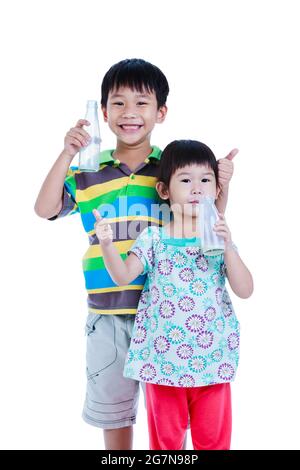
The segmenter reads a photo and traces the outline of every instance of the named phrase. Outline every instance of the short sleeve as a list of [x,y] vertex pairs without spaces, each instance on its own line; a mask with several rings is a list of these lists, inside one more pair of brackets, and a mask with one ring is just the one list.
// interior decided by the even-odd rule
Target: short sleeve
[[70,167],[66,176],[64,184],[62,200],[62,207],[59,213],[53,217],[48,220],[55,220],[59,218],[79,212],[79,209],[76,200],[76,182],[75,175],[78,170],[77,167]]
[[154,229],[157,227],[146,227],[142,232],[135,241],[131,248],[128,252],[128,254],[133,253],[139,258],[143,265],[144,269],[141,275],[144,275],[152,271],[154,266],[155,262],[154,258],[155,254],[154,248],[156,239]]

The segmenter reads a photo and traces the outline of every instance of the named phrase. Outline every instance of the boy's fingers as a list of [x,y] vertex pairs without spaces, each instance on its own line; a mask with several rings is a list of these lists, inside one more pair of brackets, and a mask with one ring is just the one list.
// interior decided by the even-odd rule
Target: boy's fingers
[[97,209],[93,209],[93,211],[92,211],[94,216],[97,222],[98,221],[102,220],[102,218],[100,214]]
[[236,148],[232,150],[225,158],[229,160],[233,160],[233,159],[237,154],[240,151]]
[[90,122],[84,119],[81,119],[77,121],[76,127],[81,127],[85,125],[88,125],[86,126],[90,125]]

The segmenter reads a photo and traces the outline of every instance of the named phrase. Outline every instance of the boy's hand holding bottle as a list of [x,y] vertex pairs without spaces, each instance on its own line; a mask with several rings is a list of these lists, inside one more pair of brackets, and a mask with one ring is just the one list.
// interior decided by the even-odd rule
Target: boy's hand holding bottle
[[93,214],[96,220],[94,226],[97,237],[101,246],[108,246],[112,243],[113,237],[113,232],[110,224],[107,223],[105,219],[103,219],[98,211],[99,210],[94,209]]
[[64,140],[64,148],[63,153],[67,156],[72,160],[76,154],[80,151],[80,149],[85,147],[89,144],[91,139],[89,134],[82,127],[90,125],[89,121],[84,119],[80,119],[77,123],[75,127],[71,128],[67,133]]

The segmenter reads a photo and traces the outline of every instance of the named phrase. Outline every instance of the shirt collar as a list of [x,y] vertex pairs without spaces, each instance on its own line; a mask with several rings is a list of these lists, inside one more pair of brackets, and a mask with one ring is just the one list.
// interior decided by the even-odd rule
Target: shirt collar
[[[101,152],[100,155],[100,165],[104,164],[119,163],[119,161],[113,158],[113,155],[114,149],[110,149],[112,150],[106,150]],[[156,146],[152,146],[152,151],[147,157],[144,162],[149,163],[149,159],[153,159],[154,160],[159,161],[161,156],[161,150]]]

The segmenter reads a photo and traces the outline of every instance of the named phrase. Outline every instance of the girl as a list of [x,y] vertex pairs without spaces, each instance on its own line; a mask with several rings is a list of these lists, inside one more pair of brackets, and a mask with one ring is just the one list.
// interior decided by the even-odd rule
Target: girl
[[161,199],[166,201],[170,208],[172,218],[164,227],[150,226],[142,232],[133,245],[126,260],[122,260],[112,242],[113,235],[110,225],[95,211],[95,230],[102,248],[105,264],[114,282],[119,285],[127,285],[142,274],[147,275],[147,281],[140,299],[132,338],[123,375],[146,383],[146,398],[151,450],[181,450],[189,418],[194,449],[229,449],[231,434],[231,403],[230,384],[235,378],[239,355],[239,324],[225,286],[225,275],[234,293],[241,298],[248,298],[253,292],[252,276],[240,257],[232,241],[230,231],[222,213],[213,230],[225,240],[224,254],[210,257],[202,255],[198,226],[201,196],[212,196],[215,200],[219,194],[217,162],[213,153],[206,145],[196,141],[174,141],[167,146],[161,156],[159,177],[156,187]]

